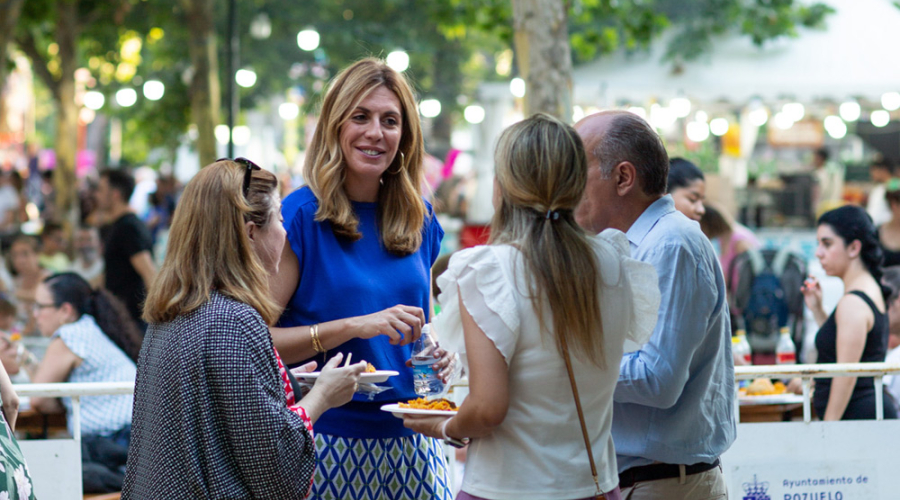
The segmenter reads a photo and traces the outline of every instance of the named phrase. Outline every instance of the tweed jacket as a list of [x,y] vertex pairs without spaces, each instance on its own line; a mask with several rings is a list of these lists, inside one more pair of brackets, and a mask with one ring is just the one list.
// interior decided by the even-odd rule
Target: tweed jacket
[[254,308],[214,292],[208,302],[199,308],[168,323],[150,325],[140,353],[135,391],[132,438],[122,499],[303,499],[307,494],[315,468],[315,443],[302,418],[287,406],[285,393],[268,327]]

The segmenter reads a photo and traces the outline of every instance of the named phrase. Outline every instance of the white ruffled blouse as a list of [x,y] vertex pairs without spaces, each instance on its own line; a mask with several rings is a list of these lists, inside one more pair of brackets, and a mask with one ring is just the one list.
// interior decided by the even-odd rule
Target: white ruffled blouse
[[[445,347],[459,353],[464,365],[468,366],[459,308],[460,295],[468,312],[505,358],[509,372],[509,407],[505,421],[486,437],[473,440],[468,453],[463,489],[469,494],[490,499],[512,498],[531,499],[588,497],[595,491],[576,409],[564,362],[551,337],[541,334],[528,292],[526,269],[520,252],[510,245],[490,245],[461,250],[452,257],[447,271],[438,278],[442,311],[434,320],[434,328]],[[618,483],[615,453],[611,435],[612,405],[621,357],[626,350],[635,350],[649,339],[655,326],[660,299],[656,273],[652,265],[631,259],[629,243],[622,232],[610,228],[592,240],[601,274],[600,306],[603,325],[605,370],[571,357],[603,492],[612,490]],[[544,302],[546,323],[552,325],[549,306]]]

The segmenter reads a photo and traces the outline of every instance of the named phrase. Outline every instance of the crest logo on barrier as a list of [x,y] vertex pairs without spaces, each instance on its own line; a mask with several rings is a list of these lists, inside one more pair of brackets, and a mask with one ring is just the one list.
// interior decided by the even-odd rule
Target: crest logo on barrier
[[771,497],[767,493],[769,486],[769,482],[764,481],[760,482],[757,481],[757,477],[754,473],[753,482],[745,482],[742,486],[746,493],[742,500],[771,500]]

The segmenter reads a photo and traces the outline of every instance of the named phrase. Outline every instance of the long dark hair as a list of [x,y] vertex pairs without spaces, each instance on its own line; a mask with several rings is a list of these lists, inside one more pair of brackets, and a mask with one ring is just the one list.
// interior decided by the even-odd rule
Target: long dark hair
[[66,272],[52,275],[43,281],[52,294],[55,307],[59,307],[66,303],[71,304],[79,319],[85,314],[93,316],[102,332],[133,360],[137,362],[142,340],[139,328],[127,311],[123,303],[108,291],[102,288],[94,290],[84,278],[74,272]]
[[686,188],[692,183],[697,180],[705,180],[704,174],[696,165],[689,161],[679,157],[670,159],[667,183],[667,193],[671,193],[678,188]]
[[847,205],[824,213],[818,220],[817,225],[828,225],[843,240],[845,245],[850,245],[855,239],[861,242],[860,256],[866,268],[882,289],[883,298],[887,299],[891,293],[891,289],[882,284],[883,268],[883,252],[878,240],[877,233],[871,218],[862,207]]

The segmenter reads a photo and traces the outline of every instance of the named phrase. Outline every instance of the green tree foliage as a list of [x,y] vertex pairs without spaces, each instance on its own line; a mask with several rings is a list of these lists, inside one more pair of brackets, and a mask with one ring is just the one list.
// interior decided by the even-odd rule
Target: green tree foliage
[[9,63],[7,60],[7,48],[11,40],[14,29],[18,21],[21,10],[24,0],[0,0],[0,87],[1,89]]
[[[677,66],[682,61],[698,58],[711,48],[714,37],[736,31],[751,38],[758,46],[776,38],[797,36],[797,26],[820,27],[825,17],[834,10],[822,3],[807,5],[791,0],[695,0],[688,2],[680,0],[558,0],[568,11],[568,27],[571,56],[574,62],[584,62],[619,49],[638,50],[647,46],[650,41],[667,29],[674,31],[664,59]],[[490,33],[512,46],[511,17],[510,3],[518,0],[448,0],[445,4],[456,10],[456,22],[447,29],[475,29]],[[571,81],[570,75],[553,76],[553,81]],[[531,33],[516,33],[516,39],[526,38],[536,35]],[[530,47],[529,43],[516,43],[522,47]],[[535,109],[531,111],[554,111]]]
[[[384,56],[394,49],[404,49],[410,55],[410,74],[420,98],[438,98],[444,112],[432,123],[438,149],[447,147],[454,118],[480,81],[506,80],[517,73],[514,53],[511,0],[447,0],[424,2],[417,0],[308,0],[300,3],[281,0],[238,0],[238,25],[241,41],[239,67],[254,69],[259,78],[250,89],[238,88],[241,110],[267,104],[273,94],[302,94],[306,111],[312,111],[328,80],[342,68],[362,56]],[[120,117],[124,123],[124,159],[132,163],[145,162],[150,149],[160,146],[172,159],[177,144],[187,134],[191,121],[189,85],[193,67],[189,51],[191,35],[186,22],[185,0],[27,0],[16,30],[16,41],[35,63],[36,71],[51,91],[61,77],[60,52],[56,30],[61,6],[74,3],[78,11],[76,66],[90,69],[93,87],[108,96],[102,113]],[[674,64],[698,57],[711,47],[715,37],[734,31],[750,37],[757,45],[776,38],[797,36],[798,26],[818,27],[832,10],[824,4],[801,4],[794,0],[633,0],[567,0],[571,53],[575,63],[587,61],[618,49],[639,50],[664,31],[673,30],[666,58]],[[220,0],[214,13],[219,75],[223,90],[228,78],[225,67],[227,0]],[[304,53],[297,45],[297,32],[308,27],[314,27],[322,36],[319,50]],[[126,85],[138,89],[139,101],[132,107],[122,110],[112,104],[115,91]],[[151,79],[163,81],[167,90],[162,101],[148,101],[141,96],[140,84]],[[262,13],[271,21],[270,37],[258,40],[250,36],[250,23]],[[135,38],[140,41],[139,61],[127,61],[122,45]],[[50,53],[55,42],[58,51]]]
[[[713,37],[736,31],[750,37],[757,46],[781,37],[797,37],[797,27],[821,28],[828,14],[833,13],[833,9],[824,3],[806,4],[793,0],[638,0],[631,1],[610,0],[560,0],[569,6],[569,28],[573,59],[576,63],[589,61],[619,49],[638,50],[646,46],[653,38],[670,28],[674,33],[666,54],[666,61],[694,60],[711,49]],[[441,26],[446,30],[478,30],[492,35],[512,47],[512,32],[510,0],[450,0],[442,3],[446,12],[454,14]]]
[[807,5],[791,0],[757,0],[751,1],[729,0],[704,0],[693,2],[681,2],[674,0],[660,1],[662,10],[676,27],[675,34],[669,44],[665,59],[676,63],[682,60],[694,60],[711,49],[715,37],[734,32],[747,36],[759,47],[767,42],[786,37],[793,38],[798,36],[797,27],[822,28],[827,15],[835,11],[823,2]]

